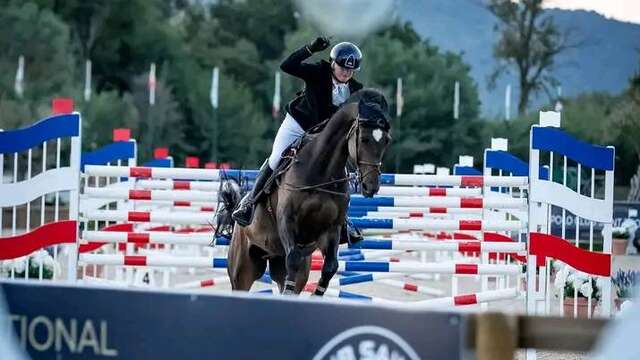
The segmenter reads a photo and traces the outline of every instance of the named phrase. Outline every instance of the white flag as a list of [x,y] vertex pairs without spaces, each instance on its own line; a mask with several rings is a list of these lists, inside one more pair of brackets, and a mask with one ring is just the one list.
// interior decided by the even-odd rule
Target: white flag
[[510,120],[511,100],[511,86],[509,83],[506,88],[505,95],[505,120]]
[[397,80],[396,103],[396,116],[399,117],[403,114],[402,113],[404,103],[402,86],[403,86],[402,78],[398,78]]
[[16,95],[20,98],[22,98],[24,90],[24,56],[20,55],[19,57],[19,61],[18,68],[16,74],[14,86],[14,88]]
[[281,75],[279,71],[276,71],[275,76],[275,86],[273,99],[272,110],[272,114],[274,118],[278,118],[280,112],[281,100],[280,85],[281,79]]
[[151,63],[149,75],[148,85],[149,89],[149,105],[154,105],[155,103],[156,91],[156,65],[155,63]]
[[459,117],[460,94],[460,86],[459,81],[455,81],[454,94],[454,101],[453,114],[453,118],[457,120]]
[[90,101],[92,89],[91,91],[92,64],[91,60],[86,60],[85,67],[85,79],[84,98],[85,102],[86,102]]
[[213,109],[218,109],[219,103],[219,97],[218,93],[219,83],[219,68],[215,66],[212,72],[212,77],[210,95],[210,99]]

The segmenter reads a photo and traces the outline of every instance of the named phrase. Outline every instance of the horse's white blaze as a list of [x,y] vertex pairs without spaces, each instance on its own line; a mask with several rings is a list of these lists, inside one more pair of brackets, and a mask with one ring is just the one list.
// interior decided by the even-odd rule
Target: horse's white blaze
[[374,129],[372,133],[373,137],[377,143],[378,142],[382,139],[383,134],[382,130],[378,129]]

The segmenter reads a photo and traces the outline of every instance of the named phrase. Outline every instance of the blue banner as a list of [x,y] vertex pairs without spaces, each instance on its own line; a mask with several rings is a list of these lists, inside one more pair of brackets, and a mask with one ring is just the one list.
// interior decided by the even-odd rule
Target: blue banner
[[358,303],[350,304],[305,299],[243,294],[216,295],[62,286],[17,282],[0,282],[0,288],[6,296],[10,317],[19,342],[34,359],[92,359],[96,358],[141,359],[368,359],[462,359],[466,321],[458,314],[434,313],[399,310]]

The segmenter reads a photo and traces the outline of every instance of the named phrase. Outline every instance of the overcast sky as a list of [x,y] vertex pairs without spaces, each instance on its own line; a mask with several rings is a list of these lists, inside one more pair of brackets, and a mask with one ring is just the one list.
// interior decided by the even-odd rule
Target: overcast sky
[[640,24],[640,0],[547,0],[544,4],[548,7],[553,7],[567,9],[575,9],[594,10],[608,17],[623,21],[632,22]]

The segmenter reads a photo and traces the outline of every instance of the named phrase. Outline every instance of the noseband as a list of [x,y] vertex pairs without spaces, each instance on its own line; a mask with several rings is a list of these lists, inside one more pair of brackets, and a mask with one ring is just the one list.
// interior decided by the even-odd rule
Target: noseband
[[[362,183],[365,177],[374,172],[377,177],[381,174],[381,170],[382,162],[372,162],[364,160],[359,159],[358,152],[359,152],[360,136],[359,137],[360,129],[360,125],[362,120],[358,114],[347,135],[348,149],[354,160],[356,165],[356,170],[357,182]],[[359,166],[364,165],[372,166],[372,168],[366,172],[364,174],[360,173]]]

